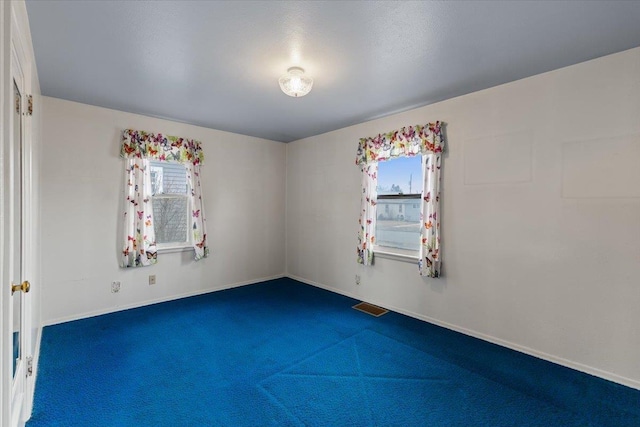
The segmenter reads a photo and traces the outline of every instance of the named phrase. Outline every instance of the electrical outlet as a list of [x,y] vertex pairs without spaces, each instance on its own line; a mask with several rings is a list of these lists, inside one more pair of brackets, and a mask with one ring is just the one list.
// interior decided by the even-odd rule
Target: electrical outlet
[[112,293],[116,293],[120,291],[121,284],[120,281],[113,281],[111,285],[111,291]]
[[155,285],[156,283],[156,275],[149,275],[149,285]]
[[355,277],[355,281],[356,285],[360,285],[361,283],[361,279],[360,275],[356,275]]

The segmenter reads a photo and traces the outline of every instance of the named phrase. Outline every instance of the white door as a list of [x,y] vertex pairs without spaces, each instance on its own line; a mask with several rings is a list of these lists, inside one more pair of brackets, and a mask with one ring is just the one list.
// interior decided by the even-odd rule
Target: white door
[[25,379],[27,372],[24,350],[28,332],[26,325],[26,305],[28,301],[29,283],[24,276],[24,238],[25,234],[24,189],[24,145],[25,134],[24,123],[25,108],[24,81],[17,55],[13,55],[12,68],[12,88],[13,92],[11,110],[11,120],[9,160],[10,160],[8,190],[6,194],[9,200],[9,275],[11,283],[10,312],[12,339],[11,357],[12,362],[11,413],[11,427],[24,426]]

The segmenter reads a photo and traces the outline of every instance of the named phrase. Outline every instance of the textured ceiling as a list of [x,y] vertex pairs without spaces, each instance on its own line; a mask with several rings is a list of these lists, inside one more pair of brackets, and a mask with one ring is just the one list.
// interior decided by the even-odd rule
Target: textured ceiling
[[[446,99],[634,47],[640,46],[640,2],[595,1],[485,2],[260,2],[28,1],[27,5],[42,94],[114,109],[180,121],[211,128],[287,142]],[[288,67],[300,65],[315,79],[313,91],[303,98],[290,98],[280,91],[277,80]]]

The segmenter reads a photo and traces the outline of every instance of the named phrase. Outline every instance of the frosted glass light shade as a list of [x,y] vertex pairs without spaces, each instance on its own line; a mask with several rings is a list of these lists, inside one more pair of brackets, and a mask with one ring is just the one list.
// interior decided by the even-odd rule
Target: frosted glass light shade
[[313,80],[311,77],[304,75],[304,69],[297,67],[292,67],[287,70],[287,74],[279,78],[279,83],[280,87],[285,94],[294,97],[300,97],[306,95],[311,91],[313,84]]

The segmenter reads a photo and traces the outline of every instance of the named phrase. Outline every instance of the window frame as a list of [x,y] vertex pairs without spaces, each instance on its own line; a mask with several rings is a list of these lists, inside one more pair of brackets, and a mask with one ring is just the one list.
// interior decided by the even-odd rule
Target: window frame
[[[417,263],[419,259],[419,250],[410,250],[377,244],[377,238],[376,243],[372,245],[372,250],[375,255],[383,258],[392,259],[405,262],[413,263]],[[421,209],[422,193],[412,193],[408,194],[389,194],[377,195],[376,200],[376,213],[375,211],[376,225],[375,231],[377,234],[377,228],[378,208],[380,200],[400,200],[405,199],[418,200],[418,208]],[[415,157],[421,158],[421,165],[424,161],[423,155],[419,155]],[[423,181],[425,176],[420,176]],[[384,160],[387,161],[392,161],[395,159]]]
[[[185,199],[186,213],[186,241],[159,243],[156,237],[156,250],[159,252],[179,252],[186,251],[193,248],[193,233],[190,232],[191,220],[191,198],[189,194],[189,183],[187,177],[188,172],[187,168],[183,163],[172,161],[161,161],[150,159],[149,163],[150,171],[159,170],[162,179],[161,188],[161,193],[151,195],[152,212],[153,208],[154,200],[159,199]],[[164,169],[153,164],[155,163],[167,163],[178,164],[182,166],[185,174],[186,186],[184,193],[164,193]],[[157,222],[154,215],[154,230],[157,236],[156,226]]]

